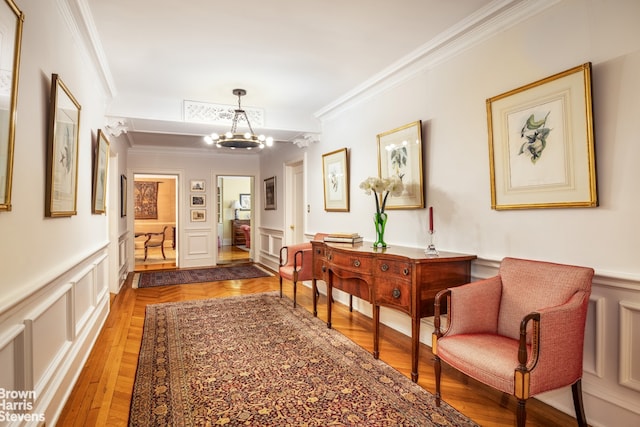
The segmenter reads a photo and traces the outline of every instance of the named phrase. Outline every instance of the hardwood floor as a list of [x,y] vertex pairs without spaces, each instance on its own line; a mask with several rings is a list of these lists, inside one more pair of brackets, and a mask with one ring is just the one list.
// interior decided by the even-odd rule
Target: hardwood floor
[[[140,289],[131,289],[131,273],[120,293],[112,297],[111,311],[105,324],[58,421],[58,426],[127,426],[129,409],[142,334],[146,304],[221,297],[276,290],[279,288],[277,275],[273,277]],[[443,370],[442,392],[444,400],[482,426],[515,426],[515,400],[456,372],[445,366]],[[333,327],[367,350],[373,351],[371,319],[357,312],[350,313],[347,307],[339,303],[334,306],[333,317]],[[410,378],[410,338],[381,325],[380,348],[380,358]],[[533,398],[527,402],[527,426],[576,426],[575,419]],[[434,393],[433,363],[430,348],[423,345],[420,352],[419,385]],[[298,286],[298,309],[312,310],[311,290],[304,286]],[[320,319],[326,320],[326,299],[321,297],[318,310]],[[284,283],[285,294],[291,298],[293,289],[290,283]]]
[[[144,259],[144,250],[141,248],[135,248],[135,262],[134,271],[138,272],[163,269],[176,269],[176,251],[170,248],[165,248],[166,260],[161,257],[159,249],[156,248],[154,253],[151,254],[145,262]],[[250,262],[250,253],[237,247],[228,245],[220,247],[218,253],[218,264],[224,264],[246,262]]]

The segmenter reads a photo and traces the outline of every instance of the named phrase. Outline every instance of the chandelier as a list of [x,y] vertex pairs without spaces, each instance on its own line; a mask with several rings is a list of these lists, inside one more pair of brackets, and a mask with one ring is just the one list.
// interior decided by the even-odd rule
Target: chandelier
[[[245,111],[241,107],[241,97],[247,94],[245,89],[235,89],[231,92],[238,97],[238,107],[234,111],[231,130],[222,135],[213,133],[204,137],[207,144],[211,145],[215,144],[219,148],[224,147],[233,149],[240,148],[244,148],[250,150],[254,148],[258,148],[262,149],[265,145],[271,147],[273,144],[273,137],[266,137],[262,134],[258,135],[254,133],[248,117]],[[250,131],[243,133],[237,131],[238,122],[242,116],[246,122]]]

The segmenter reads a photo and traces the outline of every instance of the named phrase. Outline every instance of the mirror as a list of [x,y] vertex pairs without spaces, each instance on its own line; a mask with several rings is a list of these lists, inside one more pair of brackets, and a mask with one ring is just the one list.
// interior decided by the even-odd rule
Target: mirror
[[15,131],[15,124],[21,40],[24,15],[12,0],[1,0],[0,5],[0,210],[11,211],[11,199],[12,177]]

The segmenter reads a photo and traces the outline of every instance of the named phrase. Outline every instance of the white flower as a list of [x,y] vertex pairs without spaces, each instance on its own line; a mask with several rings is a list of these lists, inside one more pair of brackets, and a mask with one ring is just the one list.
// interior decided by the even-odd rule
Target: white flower
[[377,213],[384,213],[385,208],[388,195],[397,196],[401,195],[404,189],[404,185],[401,179],[396,175],[387,178],[369,177],[360,183],[359,187],[369,196],[373,191],[376,204],[376,209]]

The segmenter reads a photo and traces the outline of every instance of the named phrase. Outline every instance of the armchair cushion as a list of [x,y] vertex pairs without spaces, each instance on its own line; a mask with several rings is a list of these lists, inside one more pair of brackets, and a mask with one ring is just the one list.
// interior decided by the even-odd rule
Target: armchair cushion
[[514,372],[518,365],[518,341],[509,338],[491,334],[474,334],[470,335],[457,335],[439,340],[438,345],[438,355],[450,365],[456,369],[481,382],[506,393],[513,394],[514,386]]
[[[449,321],[449,328],[445,334],[497,333],[499,303],[500,301],[502,287],[500,278],[497,276],[451,289],[452,298],[450,302],[451,306]],[[461,316],[454,315],[459,312]]]

